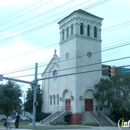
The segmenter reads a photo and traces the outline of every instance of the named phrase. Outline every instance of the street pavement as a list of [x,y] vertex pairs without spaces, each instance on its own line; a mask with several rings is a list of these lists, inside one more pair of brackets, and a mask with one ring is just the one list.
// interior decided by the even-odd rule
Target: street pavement
[[[100,127],[92,127],[92,126],[89,127],[86,129],[86,127],[85,127],[83,125],[84,129],[78,129],[78,130],[119,130],[119,128],[117,126],[110,127],[109,125],[108,127],[105,127],[106,126],[102,127],[101,125]],[[30,130],[30,129],[21,129],[21,128],[18,128],[18,129],[17,128],[11,128],[10,130]],[[4,126],[0,126],[0,130],[7,130]],[[130,128],[123,128],[121,130],[130,130]],[[36,126],[38,126],[38,125],[43,125],[41,123],[36,123]],[[69,130],[75,130],[75,129],[69,129]],[[62,129],[58,129],[58,130],[62,130]],[[68,130],[68,129],[64,129],[64,130]],[[55,130],[57,130],[56,128]],[[31,124],[30,124],[31,125]],[[9,130],[9,129],[8,129]],[[51,130],[51,129],[50,129]],[[54,129],[53,129],[54,130]]]
[[[119,128],[118,127],[90,127],[90,128],[87,128],[87,129],[85,128],[84,129],[78,129],[78,130],[119,130]],[[12,128],[12,129],[10,129],[10,130],[30,130],[30,129],[16,129],[16,128]],[[0,127],[0,130],[8,130],[5,128],[4,127],[2,128],[2,127]],[[130,130],[130,128],[122,128],[122,130]],[[75,130],[75,129],[69,129],[69,130]],[[57,130],[57,129],[53,129],[53,130]],[[64,129],[64,130],[68,130],[68,129]],[[60,130],[59,128],[58,130]],[[9,129],[8,129],[9,130]],[[51,129],[50,130],[51,130]],[[62,130],[62,129],[61,129]]]

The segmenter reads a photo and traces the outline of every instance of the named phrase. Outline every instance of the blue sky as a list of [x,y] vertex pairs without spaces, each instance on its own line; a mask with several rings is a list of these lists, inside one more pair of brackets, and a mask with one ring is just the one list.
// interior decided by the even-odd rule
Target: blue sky
[[[8,74],[10,72],[15,72],[13,71],[24,69],[30,66],[34,67],[34,66],[37,61],[39,65],[47,64],[52,57],[55,49],[56,49],[59,56],[59,30],[58,21],[65,17],[75,10],[82,9],[102,18],[104,18],[102,28],[102,50],[111,47],[119,45],[124,45],[130,42],[130,32],[129,34],[130,26],[130,0],[63,0],[65,1],[59,0],[5,0],[0,2],[0,61],[0,74],[4,74],[4,76],[9,77],[14,77],[27,75],[34,74],[34,69],[27,71],[22,71],[18,73],[14,73]],[[130,56],[129,52],[130,46],[128,45],[123,47],[115,49],[108,51],[102,52],[102,61],[104,61]],[[125,65],[129,65],[130,59],[125,59],[127,60],[122,60],[113,62],[105,63],[108,64],[118,66]],[[19,79],[31,81],[35,78],[33,77],[20,77]],[[28,88],[28,85],[22,83],[22,89],[25,90]],[[87,8],[95,4],[99,2],[105,2],[96,6],[96,5],[92,8]],[[38,72],[41,73],[44,71],[44,66],[39,68]],[[26,31],[35,28],[35,30],[31,31],[27,34]],[[41,78],[40,74],[38,78]],[[42,25],[39,29],[37,28]]]

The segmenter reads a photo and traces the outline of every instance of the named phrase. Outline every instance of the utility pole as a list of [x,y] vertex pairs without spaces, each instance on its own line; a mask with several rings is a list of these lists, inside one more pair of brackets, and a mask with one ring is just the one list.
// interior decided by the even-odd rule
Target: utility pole
[[37,72],[38,64],[36,62],[35,67],[35,73],[34,86],[34,90],[33,103],[33,116],[32,127],[34,128],[35,127],[36,117],[36,105],[35,105],[37,98],[36,100],[37,90]]
[[43,80],[55,78],[67,76],[78,74],[87,73],[98,71],[107,70],[110,68],[104,68],[100,69],[83,71],[74,73],[70,73],[61,75],[54,76],[46,77],[38,79],[37,80],[37,75],[38,71],[37,73],[38,68],[38,64],[36,62],[35,67],[35,78],[33,82],[26,81],[22,80],[15,79],[6,77],[2,77],[4,76],[0,74],[0,81],[3,81],[3,79],[15,81],[20,82],[27,83],[34,86],[34,90],[33,101],[33,116],[32,127],[34,128],[35,127],[36,117],[36,104],[35,106],[36,102],[36,100],[37,90],[36,92],[37,88],[37,82],[41,80]]
[[25,93],[24,92],[26,91],[23,91],[24,101],[24,117],[25,115]]
[[0,81],[3,81],[3,79],[8,80],[10,80],[20,82],[29,84],[34,86],[34,90],[33,101],[33,116],[32,127],[34,128],[35,127],[36,117],[36,106],[35,106],[37,91],[36,93],[38,79],[37,78],[38,62],[37,64],[36,62],[35,67],[35,78],[33,82],[26,81],[12,78],[4,77],[2,77],[4,76],[0,74]]

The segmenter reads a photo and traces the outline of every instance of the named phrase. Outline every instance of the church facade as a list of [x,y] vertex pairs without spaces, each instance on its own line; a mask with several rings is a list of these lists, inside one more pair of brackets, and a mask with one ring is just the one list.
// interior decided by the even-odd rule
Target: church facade
[[[62,75],[62,77],[57,77],[50,79],[44,80],[42,81],[43,101],[42,111],[47,113],[60,108],[62,108],[67,111],[71,111],[71,115],[69,116],[70,120],[70,124],[76,124],[81,121],[83,116],[81,111],[96,111],[96,106],[99,104],[94,100],[93,94],[95,91],[94,87],[99,81],[102,77],[102,72],[100,69],[102,68],[101,59],[101,27],[103,19],[94,15],[79,9],[73,12],[59,22],[60,36],[60,56],[57,56],[55,49],[54,54],[48,65],[44,71],[41,77],[50,77],[55,76]],[[89,71],[85,73],[80,73],[84,71]],[[63,76],[66,74],[72,74],[71,75]],[[81,74],[73,74],[71,73],[78,73],[78,72]]]

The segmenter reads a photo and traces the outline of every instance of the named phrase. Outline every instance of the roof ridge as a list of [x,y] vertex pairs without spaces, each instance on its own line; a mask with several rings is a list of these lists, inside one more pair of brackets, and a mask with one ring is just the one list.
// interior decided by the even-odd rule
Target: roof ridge
[[58,22],[58,24],[64,20],[65,19],[69,17],[75,13],[77,12],[78,13],[84,14],[95,17],[100,19],[104,19],[97,16],[85,11],[81,9],[77,9],[79,10],[76,10],[64,18]]

